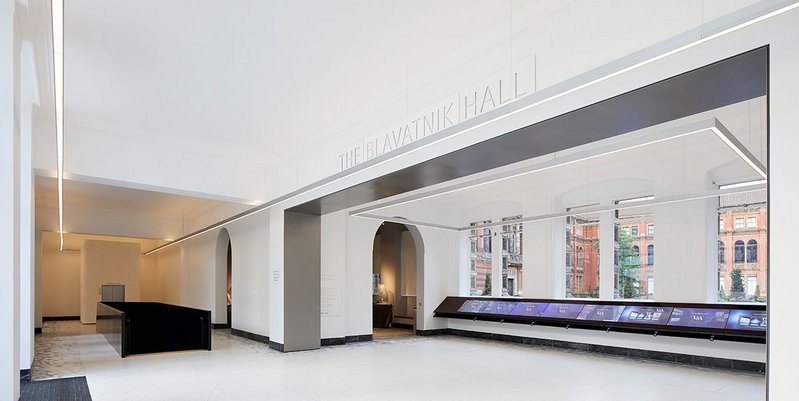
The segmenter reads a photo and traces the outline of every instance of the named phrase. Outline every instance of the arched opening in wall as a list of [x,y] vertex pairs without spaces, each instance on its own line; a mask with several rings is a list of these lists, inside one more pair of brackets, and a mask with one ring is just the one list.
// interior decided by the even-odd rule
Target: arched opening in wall
[[417,319],[421,319],[416,310],[421,301],[423,282],[424,245],[418,228],[414,226],[388,222],[383,222],[374,236],[373,251],[373,335],[375,339],[416,335]]
[[219,233],[217,240],[216,251],[215,288],[215,299],[213,321],[215,328],[232,328],[232,247],[229,232],[223,228]]

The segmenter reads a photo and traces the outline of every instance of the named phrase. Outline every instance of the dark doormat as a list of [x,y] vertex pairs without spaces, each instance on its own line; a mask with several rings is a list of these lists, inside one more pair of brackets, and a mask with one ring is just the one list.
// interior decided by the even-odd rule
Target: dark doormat
[[92,401],[85,376],[77,377],[36,381],[25,382],[21,382],[21,392],[20,401]]

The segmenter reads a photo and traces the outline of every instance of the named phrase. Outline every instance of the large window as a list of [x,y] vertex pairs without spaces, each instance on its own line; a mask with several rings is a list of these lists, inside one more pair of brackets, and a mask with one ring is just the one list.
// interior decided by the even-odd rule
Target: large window
[[[719,250],[718,267],[719,285],[718,292],[720,301],[727,302],[766,302],[768,264],[764,253],[758,251],[767,247],[767,228],[765,224],[767,217],[766,190],[757,191],[723,196],[719,197],[719,220],[735,221],[735,230],[725,230],[721,226],[719,232]],[[732,258],[725,258],[725,244],[733,244],[733,253]]]
[[737,240],[735,243],[735,263],[742,263],[744,262],[745,250],[744,242],[741,240]]
[[599,298],[599,218],[592,216],[582,216],[575,215],[566,217],[565,272],[566,297],[587,298]]
[[654,257],[655,253],[654,252],[654,245],[648,245],[647,248],[647,265],[650,266],[654,266]]
[[[523,224],[520,223],[503,224],[502,241],[502,281],[503,279],[502,296],[522,296],[522,282],[523,276],[522,272]],[[501,219],[505,221],[521,218],[521,216],[513,216]]]
[[[646,208],[634,208],[617,210],[615,216],[614,282],[615,280],[614,299],[652,299],[654,295],[654,264],[643,264],[641,250],[650,248],[654,241],[654,225],[653,210]],[[646,235],[639,235],[638,227],[646,227]],[[628,231],[620,228],[630,226],[632,230]]]
[[[470,230],[470,296],[491,295],[492,287],[491,279],[492,271],[491,238],[491,228],[474,228]],[[490,221],[473,222],[470,226],[475,226],[492,222]]]
[[747,242],[746,259],[747,263],[756,263],[757,261],[757,241],[753,239]]

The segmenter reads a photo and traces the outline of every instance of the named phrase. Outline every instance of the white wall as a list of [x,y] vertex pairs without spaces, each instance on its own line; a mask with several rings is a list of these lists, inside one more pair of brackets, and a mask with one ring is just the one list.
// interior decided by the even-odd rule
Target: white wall
[[160,302],[177,305],[182,305],[183,293],[183,272],[184,268],[183,257],[183,248],[185,247],[180,245],[168,248],[155,254],[156,256],[156,279],[158,286],[158,293]]
[[42,278],[41,291],[42,312],[44,317],[72,316],[76,317],[81,315],[81,287],[80,283],[81,273],[81,252],[69,251],[63,252],[59,251],[60,241],[57,233],[47,232],[42,234],[41,261]]
[[262,212],[249,219],[234,224],[228,227],[232,250],[232,328],[264,336],[270,336],[270,294],[271,288],[270,257],[271,253],[270,242],[270,216],[268,212]]
[[81,308],[80,319],[83,324],[96,323],[96,310],[100,297],[100,284],[125,284],[125,301],[139,301],[141,296],[140,278],[141,264],[141,249],[140,244],[134,243],[91,240],[85,240],[81,252],[80,296]]
[[4,322],[0,328],[0,400],[16,400],[19,396],[20,354],[19,278],[19,201],[17,195],[19,191],[19,127],[17,111],[19,106],[18,77],[18,35],[15,17],[15,0],[1,0],[0,5],[0,125],[0,191],[5,195],[0,197],[0,267],[0,322]]

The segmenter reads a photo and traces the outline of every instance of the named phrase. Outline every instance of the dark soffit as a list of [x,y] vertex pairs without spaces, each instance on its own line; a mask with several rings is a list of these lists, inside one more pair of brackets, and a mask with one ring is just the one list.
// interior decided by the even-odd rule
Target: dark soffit
[[590,105],[507,133],[324,196],[293,207],[289,211],[318,215],[337,211],[488,170],[630,132],[699,113],[766,95],[768,87],[768,47],[761,47]]

